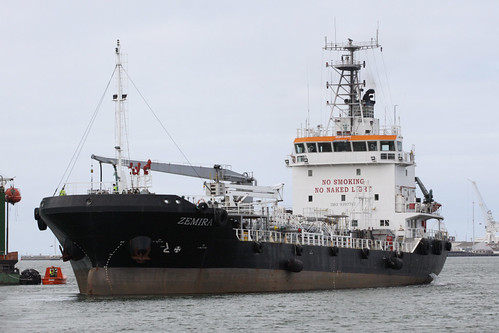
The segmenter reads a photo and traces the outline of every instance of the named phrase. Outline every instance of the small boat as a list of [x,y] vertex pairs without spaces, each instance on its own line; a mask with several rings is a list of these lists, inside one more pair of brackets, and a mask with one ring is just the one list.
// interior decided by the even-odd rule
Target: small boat
[[46,268],[45,275],[42,279],[42,284],[45,285],[66,284],[67,276],[62,274],[62,271],[60,267],[51,266]]

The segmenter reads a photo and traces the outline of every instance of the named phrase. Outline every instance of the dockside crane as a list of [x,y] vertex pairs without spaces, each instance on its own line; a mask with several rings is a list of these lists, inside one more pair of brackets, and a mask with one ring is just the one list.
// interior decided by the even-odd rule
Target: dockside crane
[[473,185],[479,201],[479,205],[484,215],[486,220],[486,224],[485,229],[486,230],[485,237],[485,243],[496,243],[496,234],[499,230],[499,223],[495,221],[491,211],[487,207],[485,203],[477,186],[475,181],[469,180]]

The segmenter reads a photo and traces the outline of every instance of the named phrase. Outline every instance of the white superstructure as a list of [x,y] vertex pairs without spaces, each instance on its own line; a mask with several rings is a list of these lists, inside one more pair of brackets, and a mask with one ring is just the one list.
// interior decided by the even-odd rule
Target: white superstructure
[[[442,218],[439,213],[440,204],[433,201],[432,192],[427,190],[415,174],[415,161],[413,149],[409,151],[404,150],[400,127],[394,126],[387,130],[380,130],[379,119],[374,117],[375,90],[366,88],[359,75],[361,69],[366,64],[356,59],[356,51],[380,47],[377,41],[355,44],[350,39],[346,44],[326,43],[324,49],[340,51],[341,55],[340,61],[326,64],[329,69],[335,70],[339,77],[338,83],[326,83],[326,88],[333,90],[333,99],[326,104],[331,108],[331,114],[326,125],[320,125],[314,128],[299,129],[294,144],[293,151],[286,163],[292,169],[293,191],[293,214],[311,218],[346,217],[345,228],[352,230],[387,230],[392,230],[394,235],[405,238],[420,238],[430,232],[427,228],[428,220],[433,219],[437,221],[439,231]],[[416,198],[416,185],[421,188],[424,198]]]

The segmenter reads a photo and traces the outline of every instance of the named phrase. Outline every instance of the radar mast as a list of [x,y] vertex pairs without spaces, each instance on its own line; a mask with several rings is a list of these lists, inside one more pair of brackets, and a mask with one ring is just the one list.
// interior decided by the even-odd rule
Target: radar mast
[[[374,118],[374,89],[370,89],[362,96],[363,91],[365,86],[365,82],[359,82],[359,71],[365,66],[365,62],[356,61],[355,52],[362,50],[372,49],[380,47],[377,38],[365,43],[354,43],[352,39],[348,39],[348,43],[338,43],[328,42],[326,38],[323,50],[345,52],[341,56],[340,60],[333,63],[326,62],[326,67],[331,67],[338,73],[340,77],[337,83],[326,82],[326,88],[333,91],[334,97],[332,102],[326,102],[331,109],[331,111],[325,131],[328,132],[330,128],[333,130],[333,135],[347,136],[354,135],[371,134],[369,133],[358,133],[354,119],[358,118],[362,128],[366,128],[364,122],[365,118]],[[341,127],[333,129],[334,118],[334,114],[337,109],[340,118],[350,118],[349,124],[344,122],[340,122]]]

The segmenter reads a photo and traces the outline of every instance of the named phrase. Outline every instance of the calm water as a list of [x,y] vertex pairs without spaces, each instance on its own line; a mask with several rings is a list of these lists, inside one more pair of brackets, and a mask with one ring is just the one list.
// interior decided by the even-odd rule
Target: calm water
[[449,258],[440,276],[431,285],[391,288],[295,293],[201,296],[102,298],[79,297],[77,286],[69,264],[56,261],[21,261],[18,266],[21,271],[26,268],[34,268],[44,274],[44,268],[53,264],[60,266],[68,277],[68,284],[59,286],[0,286],[0,332],[68,332],[79,331],[118,332],[122,331],[139,332],[178,331],[223,332],[229,331],[278,332],[379,332],[433,332],[439,329],[446,332],[499,332],[499,257]]

